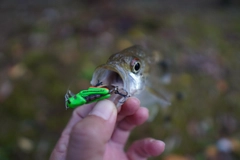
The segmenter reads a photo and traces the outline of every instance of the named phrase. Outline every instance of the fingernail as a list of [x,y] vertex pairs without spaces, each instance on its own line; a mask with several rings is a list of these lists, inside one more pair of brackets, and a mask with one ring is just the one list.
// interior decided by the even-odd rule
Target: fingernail
[[90,115],[94,115],[104,119],[104,120],[108,120],[109,119],[116,108],[114,104],[112,104],[114,103],[108,100],[102,100],[104,101],[99,101],[93,109],[89,114]]
[[65,152],[67,148],[65,144],[61,144],[60,146],[59,144],[59,152]]
[[137,102],[138,106],[140,104],[140,100],[139,99],[135,97],[131,97],[133,101],[134,100],[136,104]]
[[154,140],[156,144],[157,143],[161,146],[165,147],[165,143],[163,141],[159,140]]

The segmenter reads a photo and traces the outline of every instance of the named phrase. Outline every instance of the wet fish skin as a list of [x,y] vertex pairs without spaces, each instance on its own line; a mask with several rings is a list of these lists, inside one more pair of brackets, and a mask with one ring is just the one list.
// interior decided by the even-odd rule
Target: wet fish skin
[[[118,86],[118,88],[121,88],[128,92],[129,96],[139,96],[141,101],[144,105],[148,105],[144,99],[153,99],[150,101],[156,103],[161,103],[163,102],[161,93],[155,88],[159,86],[158,82],[158,80],[160,84],[160,77],[155,77],[158,76],[156,72],[152,72],[155,67],[156,69],[156,61],[151,53],[146,51],[143,47],[138,45],[133,46],[128,48],[121,51],[110,56],[106,63],[97,67],[92,76],[91,85],[95,85],[100,81],[109,88],[113,86]],[[119,95],[112,95],[110,99],[117,105],[117,107],[121,106],[126,99],[126,97],[122,97]],[[151,81],[152,77],[155,81]],[[151,83],[153,82],[156,84]]]
[[[123,89],[127,91],[130,96],[133,96],[139,93],[144,90],[146,85],[146,81],[149,71],[149,64],[150,62],[149,57],[144,51],[141,46],[137,45],[135,45],[115,54],[112,55],[105,64],[99,66],[95,71],[92,78],[91,83],[93,85],[97,83],[97,81],[101,81],[102,82],[110,88],[111,88],[112,85],[117,86],[120,88],[122,87]],[[141,66],[138,68],[133,68],[137,65]],[[139,70],[134,70],[137,69]]]

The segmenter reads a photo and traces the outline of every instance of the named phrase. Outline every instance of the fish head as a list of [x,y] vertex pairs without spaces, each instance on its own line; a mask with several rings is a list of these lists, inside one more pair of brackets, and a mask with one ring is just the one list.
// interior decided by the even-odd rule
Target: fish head
[[[95,85],[101,82],[109,88],[115,86],[126,91],[128,94],[128,96],[133,96],[141,92],[145,87],[147,78],[149,71],[149,65],[150,61],[144,50],[143,50],[141,46],[136,45],[126,49],[111,56],[106,63],[97,67],[93,74],[92,80],[91,81],[91,85]],[[121,105],[126,99],[127,98],[117,94],[111,96],[111,100],[117,105],[117,107]]]

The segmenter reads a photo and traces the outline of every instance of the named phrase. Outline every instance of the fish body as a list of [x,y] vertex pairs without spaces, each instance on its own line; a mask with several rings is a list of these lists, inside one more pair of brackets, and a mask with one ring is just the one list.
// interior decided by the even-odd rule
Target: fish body
[[106,63],[97,67],[93,74],[91,82],[90,82],[92,86],[96,85],[97,83],[101,82],[109,88],[116,86],[120,89],[127,92],[129,95],[124,97],[118,94],[113,94],[110,99],[119,107],[121,106],[123,102],[128,98],[126,97],[135,96],[139,96],[142,104],[147,105],[150,103],[144,103],[146,99],[155,99],[151,101],[157,102],[155,101],[164,101],[167,103],[168,100],[163,100],[163,97],[156,88],[157,87],[158,89],[160,84],[155,84],[156,86],[153,85],[152,82],[156,83],[156,81],[160,81],[161,77],[153,78],[151,77],[155,77],[158,75],[156,71],[153,70],[156,65],[156,61],[151,53],[147,52],[142,47],[138,45],[133,45],[135,46],[130,47],[112,55],[107,61]]

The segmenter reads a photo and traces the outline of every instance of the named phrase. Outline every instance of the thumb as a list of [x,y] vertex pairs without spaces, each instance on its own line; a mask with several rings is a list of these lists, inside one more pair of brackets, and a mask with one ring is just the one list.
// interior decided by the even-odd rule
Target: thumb
[[114,129],[116,121],[117,114],[117,110],[115,105],[111,101],[107,100],[103,100],[103,101],[98,102],[91,112],[82,120],[75,125],[72,130],[70,135],[70,139],[68,147],[67,157],[66,159],[72,160],[76,159],[87,160],[102,159],[104,155],[105,147],[106,144],[109,140],[110,139]]

